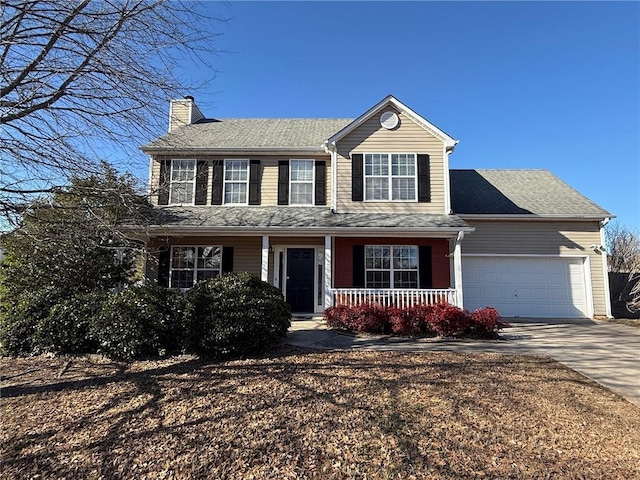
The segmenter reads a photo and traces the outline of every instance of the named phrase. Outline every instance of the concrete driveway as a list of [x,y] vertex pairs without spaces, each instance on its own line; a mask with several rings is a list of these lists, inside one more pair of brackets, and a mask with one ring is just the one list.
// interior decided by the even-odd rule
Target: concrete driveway
[[505,340],[500,341],[409,339],[380,336],[355,336],[328,329],[322,320],[293,320],[286,342],[293,345],[321,349],[351,349],[413,351],[457,351],[469,353],[486,352],[550,357],[621,395],[629,401],[640,407],[640,329],[633,327],[584,319],[537,319],[516,318],[507,320],[513,327],[503,330],[502,336]]

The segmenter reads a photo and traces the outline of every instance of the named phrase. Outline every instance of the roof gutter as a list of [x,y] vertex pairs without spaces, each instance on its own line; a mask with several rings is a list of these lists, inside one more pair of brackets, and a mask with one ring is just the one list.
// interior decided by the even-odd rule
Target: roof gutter
[[227,155],[246,154],[265,155],[298,154],[305,155],[326,153],[326,151],[322,146],[308,147],[298,147],[282,148],[264,147],[266,148],[254,147],[249,148],[243,147],[218,148],[200,147],[157,147],[141,146],[141,151],[147,154],[164,154],[168,156],[175,155],[186,154],[190,155],[196,153],[204,155]]
[[603,221],[608,218],[615,218],[615,216],[610,214],[605,215],[599,214],[576,215],[556,214],[543,214],[539,215],[535,214],[463,214],[454,212],[455,215],[464,220],[481,220],[504,221],[522,220],[533,221],[548,221],[552,220],[575,221]]
[[421,236],[427,234],[433,238],[456,238],[460,232],[474,232],[476,227],[421,227],[409,228],[387,227],[260,227],[245,226],[233,227],[223,226],[219,227],[175,226],[151,226],[146,228],[131,227],[131,231],[142,237],[163,236],[183,236],[187,235],[200,236],[219,234],[244,236],[277,235],[291,236],[293,228],[296,236],[318,236],[331,235],[355,237],[380,237],[385,235],[402,236]]

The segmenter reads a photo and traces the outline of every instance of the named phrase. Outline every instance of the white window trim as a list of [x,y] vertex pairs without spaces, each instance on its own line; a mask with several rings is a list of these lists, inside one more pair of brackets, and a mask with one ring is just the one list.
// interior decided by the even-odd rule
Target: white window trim
[[[374,272],[390,272],[390,284],[389,289],[413,289],[411,288],[420,289],[419,245],[365,245],[365,288],[380,289],[384,287],[369,287],[367,284],[367,272],[371,271]],[[418,265],[418,268],[414,269],[395,269],[393,265],[393,248],[412,247],[416,248]],[[367,254],[367,247],[389,248],[390,256],[390,269],[367,268],[366,264]],[[416,271],[416,287],[395,287],[394,282],[394,274],[396,271],[401,272],[407,271],[411,272]]]
[[[418,170],[417,153],[413,152],[364,152],[362,161],[363,183],[363,196],[365,202],[383,202],[418,203]],[[399,199],[393,200],[392,181],[394,177],[392,174],[392,166],[391,157],[393,154],[402,155],[413,155],[415,172],[414,179],[414,191],[415,195],[414,199],[405,200]],[[367,199],[367,193],[366,184],[368,176],[370,178],[387,178],[388,182],[388,199]],[[366,155],[387,155],[388,169],[388,175],[384,176],[376,175],[366,175]],[[410,178],[410,176],[406,176],[395,176],[395,178]]]
[[[294,206],[311,206],[315,205],[315,184],[316,180],[315,175],[315,159],[303,159],[293,158],[289,160],[289,193],[288,204]],[[292,173],[291,165],[292,161],[298,161],[307,162],[312,164],[312,181],[292,181],[291,177]],[[312,189],[312,198],[311,203],[292,203],[292,189],[291,187],[293,183],[304,184],[311,183]]]
[[[169,178],[169,205],[195,205],[196,190],[197,176],[197,159],[193,158],[178,158],[174,159],[171,159],[170,165]],[[194,166],[194,172],[192,196],[192,202],[188,203],[173,203],[171,202],[173,191],[174,182],[173,180],[173,168],[174,162],[178,161],[189,161],[193,162]],[[186,182],[175,182],[176,183],[188,183]]]
[[[244,206],[249,205],[249,191],[250,169],[250,160],[246,158],[232,158],[230,159],[224,159],[223,170],[223,182],[222,201],[223,205],[240,206]],[[226,187],[227,183],[243,183],[240,181],[236,181],[226,180],[227,163],[231,161],[245,161],[247,164],[247,172],[246,189],[245,202],[231,203],[226,202]]]
[[[197,263],[197,254],[199,248],[208,248],[206,247],[219,248],[220,250],[220,266],[218,270],[218,275],[222,275],[222,265],[223,245],[173,245],[170,250],[169,271],[169,288],[179,288],[173,286],[173,274],[174,270],[179,271],[184,271],[193,270],[193,287],[197,282],[197,274],[198,270]],[[173,269],[174,248],[194,248],[196,256],[194,260],[194,265],[193,269],[181,268],[183,269]],[[199,269],[202,270],[216,270],[214,269]]]

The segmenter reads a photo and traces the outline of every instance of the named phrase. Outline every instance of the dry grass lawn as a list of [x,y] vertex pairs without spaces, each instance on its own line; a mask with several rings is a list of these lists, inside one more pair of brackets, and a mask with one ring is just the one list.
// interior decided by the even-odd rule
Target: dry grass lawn
[[190,357],[125,364],[61,358],[0,359],[2,375],[0,477],[4,479],[55,478],[80,479],[143,478],[285,479],[292,478],[361,479],[477,478],[640,479],[640,409],[569,369],[548,359],[487,354],[364,352],[322,352],[283,347],[264,358],[210,364]]

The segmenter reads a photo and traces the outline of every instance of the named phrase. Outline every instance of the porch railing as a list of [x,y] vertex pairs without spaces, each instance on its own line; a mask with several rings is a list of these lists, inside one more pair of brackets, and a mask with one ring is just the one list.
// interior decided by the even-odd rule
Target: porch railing
[[351,289],[332,289],[333,299],[333,305],[343,304],[342,305],[352,306],[364,303],[376,303],[386,306],[393,306],[401,308],[424,304],[446,303],[457,305],[457,294],[456,289]]

